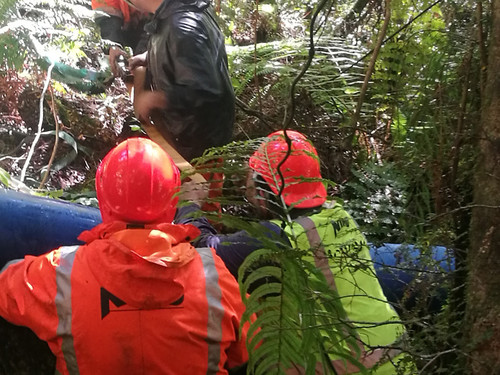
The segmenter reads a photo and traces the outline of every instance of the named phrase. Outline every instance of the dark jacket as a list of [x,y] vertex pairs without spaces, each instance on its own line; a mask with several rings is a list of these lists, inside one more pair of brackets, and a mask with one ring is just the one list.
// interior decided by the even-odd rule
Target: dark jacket
[[235,99],[233,88],[229,77],[227,59],[224,42],[224,37],[217,24],[206,0],[165,0],[160,6],[146,29],[150,34],[148,49],[148,77],[153,90],[165,92],[167,99],[167,108],[160,113],[163,124],[157,124],[161,133],[170,141],[180,154],[188,160],[201,155],[206,148],[226,145],[232,137]]
[[[196,240],[192,242],[194,246],[205,246],[214,248],[217,254],[221,258],[228,269],[233,276],[238,280],[238,271],[240,266],[246,258],[253,252],[263,247],[263,242],[244,230],[228,234],[219,234],[209,221],[205,217],[200,216],[201,210],[197,204],[192,203],[178,208],[174,222],[177,224],[192,224],[200,230],[201,234]],[[277,224],[270,221],[259,221],[262,238],[265,236],[274,241],[277,246],[290,247],[291,244],[286,234]]]

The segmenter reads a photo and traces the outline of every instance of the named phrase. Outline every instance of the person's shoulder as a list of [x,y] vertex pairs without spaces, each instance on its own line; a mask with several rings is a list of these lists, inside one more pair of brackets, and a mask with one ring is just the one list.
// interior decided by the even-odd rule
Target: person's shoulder
[[170,23],[173,28],[173,30],[179,33],[185,34],[189,32],[193,32],[203,30],[203,16],[202,12],[187,10],[179,11],[173,12],[170,17]]
[[186,43],[186,40],[199,37],[200,31],[205,29],[202,26],[202,22],[195,14],[183,12],[173,12],[158,21],[156,28],[155,34],[160,35],[163,39],[167,40],[167,44],[171,45],[174,44],[181,44]]
[[334,219],[337,218],[344,217],[351,218],[350,214],[346,211],[341,201],[333,200],[328,200],[321,206],[321,210],[316,214],[323,217],[330,217]]
[[319,212],[345,211],[343,203],[341,200],[332,199],[324,202],[321,207],[321,211]]

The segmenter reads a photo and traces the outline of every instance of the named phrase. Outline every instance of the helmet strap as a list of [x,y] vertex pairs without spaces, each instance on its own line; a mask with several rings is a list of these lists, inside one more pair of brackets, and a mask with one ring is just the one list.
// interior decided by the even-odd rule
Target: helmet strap
[[139,224],[127,223],[126,226],[127,229],[143,229],[145,228],[144,224]]

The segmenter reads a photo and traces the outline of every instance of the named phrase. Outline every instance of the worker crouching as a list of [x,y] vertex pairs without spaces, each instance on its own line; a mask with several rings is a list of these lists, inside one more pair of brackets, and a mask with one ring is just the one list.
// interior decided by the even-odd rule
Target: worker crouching
[[244,310],[237,284],[212,248],[194,248],[190,243],[200,232],[193,225],[175,225],[171,223],[175,213],[180,181],[179,172],[169,157],[158,145],[145,138],[131,138],[115,147],[102,161],[96,174],[96,187],[103,223],[79,235],[86,244],[79,246],[64,246],[38,257],[29,256],[7,264],[0,273],[0,315],[12,323],[29,327],[40,339],[45,340],[56,357],[57,374],[222,374],[245,365],[248,356],[245,346],[246,329],[240,333],[240,320]]

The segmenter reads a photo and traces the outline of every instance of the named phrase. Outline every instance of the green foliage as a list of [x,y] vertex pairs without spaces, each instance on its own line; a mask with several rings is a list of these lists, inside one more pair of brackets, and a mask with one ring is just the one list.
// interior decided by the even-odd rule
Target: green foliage
[[233,45],[250,45],[257,41],[257,43],[264,43],[277,40],[288,39],[292,39],[302,34],[303,30],[307,24],[307,20],[299,16],[300,12],[305,13],[318,2],[316,1],[310,2],[306,4],[296,1],[267,0],[257,3],[250,2],[243,0],[232,0],[225,2],[220,2],[221,7],[220,18],[220,24],[226,35],[228,43]]
[[8,187],[10,183],[10,176],[8,172],[3,169],[0,168],[0,181],[4,186]]
[[381,165],[373,162],[364,164],[362,170],[352,170],[353,178],[342,187],[341,197],[345,200],[345,207],[354,218],[369,241],[378,244],[385,242],[400,243],[405,241],[405,236],[400,220],[407,204],[406,195],[407,184],[404,176],[396,170],[394,164],[386,163]]
[[[0,34],[0,57],[4,64],[6,68],[11,68],[17,70],[21,70],[23,66],[26,56],[26,52],[23,51],[22,45],[20,40],[13,35],[9,34]],[[16,51],[15,53],[12,51]]]
[[89,207],[99,208],[98,201],[96,196],[96,192],[94,190],[88,191],[83,190],[75,193],[59,190],[61,191],[54,191],[48,192],[47,196],[61,199],[85,206],[91,206]]
[[[259,107],[259,97],[272,99],[280,105],[273,108],[275,112],[287,105],[289,98],[289,91],[293,80],[300,70],[308,55],[308,46],[304,40],[284,40],[279,42],[261,43],[254,47],[230,47],[229,52],[229,59],[233,84],[236,94],[240,97],[249,97],[244,101],[252,108],[264,109]],[[323,37],[316,42],[316,54],[309,69],[303,79],[298,83],[297,92],[308,93],[316,106],[322,109],[329,116],[335,118],[344,116],[350,112],[353,106],[353,102],[359,89],[359,82],[362,78],[362,67],[359,61],[363,48],[349,45],[346,39]],[[255,87],[255,82],[259,82],[259,87]]]
[[17,2],[17,0],[3,0],[0,4],[0,25],[3,25],[6,19],[12,14],[11,12],[14,6]]
[[0,186],[2,185],[6,188],[8,188],[24,192],[30,193],[31,189],[22,182],[15,178],[10,175],[7,171],[0,167]]
[[[105,96],[90,98],[78,92],[103,93],[111,82],[107,64],[102,62],[104,58],[89,2],[85,0],[63,0],[51,3],[40,0],[23,0],[13,3],[11,8],[4,15],[0,37],[0,53],[3,63],[0,69],[3,78],[2,93],[9,99],[8,112],[2,110],[2,125],[9,123],[8,131],[14,127],[15,132],[28,132],[27,136],[17,148],[9,144],[5,149],[15,150],[15,157],[6,162],[15,170],[22,157],[20,146],[29,148],[31,133],[40,119],[42,126],[42,140],[35,149],[35,156],[30,164],[27,179],[32,188],[38,187],[39,172],[43,175],[51,152],[48,148],[53,144],[55,117],[61,129],[59,133],[60,146],[50,167],[51,174],[46,186],[50,189],[59,184],[67,188],[81,181],[83,175],[94,168],[93,159],[115,143],[117,133],[112,133],[113,139],[109,139],[109,134],[119,127],[131,111],[128,96],[121,99],[113,96],[104,102]],[[49,78],[60,82],[51,81],[43,102],[43,112],[39,115],[40,86]],[[20,143],[20,138],[10,137],[9,142]],[[50,66],[52,71],[50,77],[45,75],[43,70],[48,71]],[[93,143],[102,149],[97,150],[89,143]],[[22,77],[20,84],[16,81],[17,77]],[[14,126],[11,119],[16,119]]]
[[5,64],[18,69],[27,68],[21,64],[26,60],[29,66],[41,59],[47,59],[75,66],[88,59],[87,52],[92,51],[89,47],[89,39],[93,41],[97,47],[99,43],[99,39],[93,26],[93,15],[87,3],[83,0],[73,1],[69,0],[65,1],[61,0],[49,6],[47,2],[42,0],[29,1],[22,0],[13,2],[8,6],[0,8],[0,19],[3,19],[0,37],[2,44],[6,46],[0,50]]
[[276,42],[259,44],[254,52],[253,47],[233,47],[229,49],[228,59],[232,74],[232,80],[236,95],[241,95],[244,91],[253,81],[256,76],[273,75],[273,74],[284,77],[291,77],[295,71],[292,67],[284,63],[284,59],[295,54],[300,46],[299,44],[287,41],[280,43]]
[[[449,244],[453,239],[453,224],[449,216],[439,220],[442,227],[438,228],[432,218],[455,206],[454,200],[462,202],[471,194],[468,185],[470,169],[462,167],[471,166],[474,156],[468,144],[473,137],[474,119],[478,117],[477,93],[479,80],[472,78],[473,65],[469,66],[468,55],[475,56],[472,28],[473,10],[468,2],[444,2],[429,9],[434,2],[428,0],[391,2],[392,16],[387,38],[380,52],[367,96],[367,103],[363,106],[358,139],[365,142],[368,159],[375,155],[382,164],[389,159],[404,177],[405,215],[393,221],[394,233],[404,230],[407,238],[415,241],[419,238],[434,238]],[[464,89],[471,90],[464,107],[462,102]],[[358,164],[364,164],[364,154],[359,154]],[[440,232],[439,236],[428,234]],[[358,221],[364,215],[357,215]]]
[[[328,284],[313,262],[306,261],[306,254],[288,246],[278,238],[261,239],[262,228],[257,224],[247,229],[250,234],[262,240],[265,247],[250,254],[240,268],[239,279],[242,297],[247,307],[244,318],[252,324],[248,334],[250,357],[249,366],[252,374],[284,374],[286,369],[297,367],[303,368],[305,374],[314,374],[318,364],[324,373],[334,373],[330,361],[330,356],[345,358],[363,369],[362,365],[355,360],[346,346],[356,347],[354,329],[348,323],[338,295]],[[256,317],[253,322],[253,313]]]

